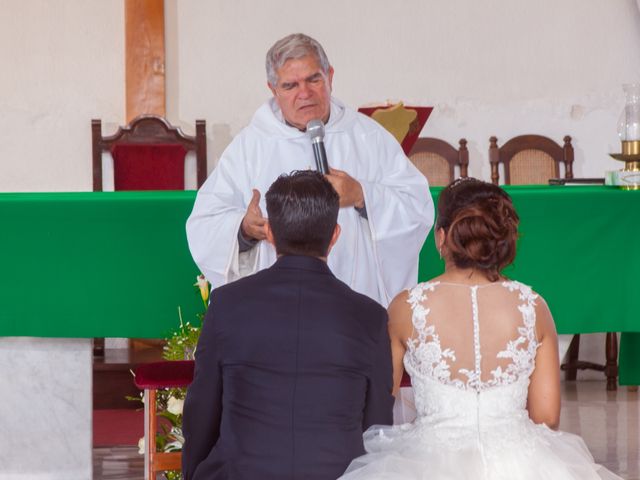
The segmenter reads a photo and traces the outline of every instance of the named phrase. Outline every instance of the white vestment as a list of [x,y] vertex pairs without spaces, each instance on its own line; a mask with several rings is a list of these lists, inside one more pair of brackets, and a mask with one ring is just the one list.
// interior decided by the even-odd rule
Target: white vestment
[[[355,290],[370,297],[386,307],[398,292],[417,283],[418,259],[420,250],[433,223],[434,209],[426,178],[408,160],[397,141],[375,121],[346,107],[336,99],[332,99],[330,119],[325,128],[324,140],[329,166],[345,171],[362,185],[368,219],[363,218],[354,207],[340,208],[338,221],[343,231],[328,258],[329,267],[336,276]],[[190,249],[195,262],[214,288],[243,276],[271,266],[276,259],[276,251],[267,241],[261,241],[248,252],[240,253],[237,235],[254,188],[261,192],[260,206],[263,216],[267,215],[264,196],[273,181],[281,174],[297,170],[316,169],[312,146],[306,134],[284,123],[281,111],[272,98],[258,110],[249,125],[238,134],[224,152],[218,165],[198,192],[193,210],[187,222],[187,233]]]

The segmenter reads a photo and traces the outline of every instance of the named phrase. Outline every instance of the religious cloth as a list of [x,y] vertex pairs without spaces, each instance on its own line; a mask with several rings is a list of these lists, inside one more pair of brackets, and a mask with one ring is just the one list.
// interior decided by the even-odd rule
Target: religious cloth
[[[338,220],[343,230],[327,261],[333,273],[352,288],[386,306],[398,292],[417,283],[418,254],[433,223],[434,209],[426,178],[412,165],[395,139],[375,121],[346,107],[333,97],[330,117],[325,128],[324,142],[330,167],[343,170],[361,183],[365,199],[366,219],[354,207],[340,208]],[[264,195],[273,181],[282,173],[313,168],[315,164],[311,142],[305,133],[286,124],[276,102],[272,99],[259,108],[248,127],[242,130],[224,152],[217,167],[198,193],[193,211],[187,222],[187,235],[194,260],[214,288],[272,265],[276,259],[276,251],[264,240],[248,252],[240,252],[237,236],[254,188],[261,192],[260,209],[266,217]]]
[[416,141],[432,111],[434,107],[428,107],[406,106],[401,102],[398,103],[379,106],[367,107],[360,107],[358,111],[374,119],[389,131],[398,141],[401,145],[406,155],[409,155]]

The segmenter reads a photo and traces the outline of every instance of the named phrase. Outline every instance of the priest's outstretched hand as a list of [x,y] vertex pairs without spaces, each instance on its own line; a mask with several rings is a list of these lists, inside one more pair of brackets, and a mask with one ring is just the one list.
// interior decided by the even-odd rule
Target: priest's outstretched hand
[[354,206],[358,208],[364,208],[364,196],[361,184],[356,180],[344,171],[329,167],[330,173],[326,175],[326,177],[332,185],[338,194],[340,199],[340,207],[345,207]]
[[242,234],[249,239],[262,240],[266,238],[265,227],[266,223],[266,219],[263,215],[259,205],[260,197],[260,193],[257,189],[253,189],[253,196],[247,208],[246,213],[242,221],[241,226]]

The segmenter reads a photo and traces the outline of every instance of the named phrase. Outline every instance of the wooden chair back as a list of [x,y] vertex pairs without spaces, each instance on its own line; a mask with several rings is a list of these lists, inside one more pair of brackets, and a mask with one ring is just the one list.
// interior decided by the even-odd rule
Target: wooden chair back
[[456,169],[458,169],[460,178],[468,176],[468,167],[469,159],[467,147],[466,148],[467,141],[463,138],[459,140],[459,148],[457,149],[445,141],[437,138],[424,137],[418,138],[409,154],[409,158],[418,169],[428,180],[430,185],[435,186],[445,186],[452,182],[456,177]]
[[[183,153],[190,151],[195,152],[196,159],[197,183],[198,188],[205,182],[207,173],[206,124],[204,120],[196,120],[196,135],[192,136],[184,134],[180,128],[171,126],[165,118],[155,115],[142,115],[137,117],[124,127],[119,127],[115,134],[103,137],[101,119],[95,119],[91,120],[92,130],[92,147],[93,191],[103,191],[103,175],[102,154],[105,150],[113,153],[117,148],[134,146],[154,148],[169,147],[184,149]],[[175,179],[161,179],[154,182],[154,189],[174,189],[170,187],[163,188],[163,185],[175,185]],[[136,178],[127,181],[124,190],[137,189],[145,189],[145,187],[136,186]],[[146,168],[153,174],[162,175],[160,170]],[[140,185],[150,182],[149,178],[139,179]],[[181,177],[184,180],[184,168],[182,164]],[[114,172],[116,171],[117,163],[114,157]]]
[[559,178],[561,173],[559,166],[563,166],[564,178],[570,179],[574,177],[572,168],[574,159],[574,154],[570,136],[564,136],[564,145],[560,146],[548,137],[530,134],[517,136],[506,142],[502,147],[498,147],[497,139],[494,135],[490,139],[489,158],[491,166],[491,180],[496,185],[500,183],[499,165],[503,164],[504,172],[503,184],[512,185],[535,184],[547,184],[550,178]]

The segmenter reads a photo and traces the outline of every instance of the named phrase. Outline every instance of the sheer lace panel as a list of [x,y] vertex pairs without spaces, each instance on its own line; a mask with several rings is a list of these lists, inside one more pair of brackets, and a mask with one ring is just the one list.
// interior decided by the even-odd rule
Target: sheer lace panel
[[514,281],[508,281],[476,286],[438,282],[420,284],[409,291],[408,301],[412,308],[413,333],[407,344],[405,363],[411,374],[429,377],[443,383],[465,388],[479,390],[494,386],[510,384],[522,377],[528,377],[533,370],[536,350],[538,345],[535,334],[535,303],[537,296],[529,287]]

